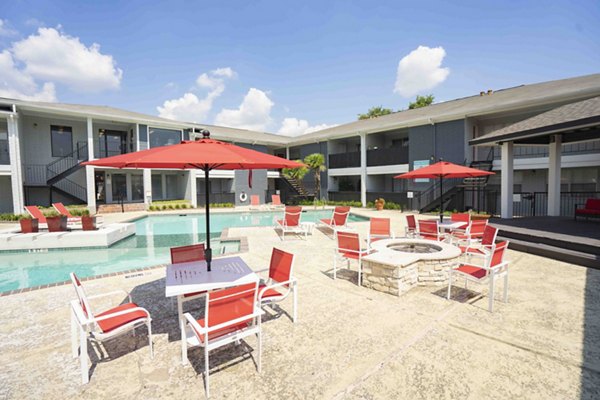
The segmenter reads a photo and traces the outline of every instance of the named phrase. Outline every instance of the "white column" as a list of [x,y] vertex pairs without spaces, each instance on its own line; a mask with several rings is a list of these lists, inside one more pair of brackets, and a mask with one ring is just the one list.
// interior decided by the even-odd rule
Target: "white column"
[[152,202],[152,180],[151,178],[152,174],[152,170],[150,169],[143,169],[143,182],[144,202],[147,209],[151,204]]
[[105,177],[106,175],[105,182],[105,202],[108,204],[113,203],[112,190],[112,173],[109,171],[107,171]]
[[549,145],[549,161],[548,184],[548,197],[547,214],[550,216],[560,216],[560,203],[561,165],[561,161],[562,139],[561,135],[556,135],[551,138],[551,142]]
[[290,160],[288,159],[290,159],[290,154],[289,147],[286,147],[286,159]]
[[132,184],[131,173],[127,172],[125,175],[126,179],[126,200],[127,202],[131,202],[132,200]]
[[13,202],[13,213],[18,214],[23,213],[25,204],[24,197],[22,167],[20,145],[20,136],[18,120],[18,115],[14,114],[10,114],[7,120],[9,155],[11,171],[11,186]]
[[94,150],[93,129],[93,121],[91,117],[87,117],[87,133],[88,155],[88,159],[93,161],[94,157]]
[[96,202],[95,171],[93,166],[85,166],[86,176],[87,200],[88,209],[91,215],[96,214],[97,210]]
[[167,192],[168,194],[167,187],[167,182],[166,175],[163,173],[161,173],[161,182],[162,198],[163,200],[167,199]]
[[513,177],[514,173],[513,156],[513,142],[504,142],[501,146],[501,218],[510,219],[513,217]]
[[185,172],[185,193],[184,198],[189,201],[192,207],[197,207],[196,184],[196,170],[189,170]]
[[367,156],[366,137],[366,133],[360,133],[360,157],[361,179],[361,202],[363,207],[366,207],[367,201]]

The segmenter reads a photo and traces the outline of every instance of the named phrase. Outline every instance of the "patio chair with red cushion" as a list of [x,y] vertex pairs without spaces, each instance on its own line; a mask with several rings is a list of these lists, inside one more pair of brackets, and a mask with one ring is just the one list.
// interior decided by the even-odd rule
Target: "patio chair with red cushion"
[[451,216],[451,222],[464,222],[464,224],[459,226],[454,229],[465,230],[466,230],[469,225],[471,221],[471,215],[468,213],[452,213]]
[[304,234],[305,238],[306,238],[308,232],[306,228],[302,225],[300,220],[302,212],[302,206],[286,206],[284,212],[284,219],[275,219],[275,228],[281,230],[281,240],[284,240],[286,233]]
[[377,240],[394,238],[394,235],[391,229],[391,223],[389,218],[382,218],[372,217],[370,220],[370,226],[369,233],[367,239],[367,243],[369,248],[371,247],[371,243]]
[[259,289],[258,300],[261,305],[274,303],[284,301],[292,292],[293,300],[293,306],[292,321],[295,323],[297,319],[297,281],[293,276],[294,254],[275,248],[273,248],[270,262],[268,279],[263,283],[260,284]]
[[[71,272],[70,276],[77,295],[77,300],[71,300],[72,356],[76,358],[79,352],[82,383],[89,383],[88,353],[87,346],[88,337],[101,342],[134,330],[138,327],[143,325],[147,326],[150,354],[153,359],[152,333],[151,328],[151,318],[149,312],[131,301],[131,296],[125,291],[117,291],[88,297],[79,279],[75,274]],[[109,309],[100,313],[94,313],[89,300],[123,293],[128,297],[129,302]]]
[[336,206],[334,210],[331,218],[320,219],[319,223],[320,225],[331,229],[335,232],[336,230],[346,228],[347,224],[348,217],[350,212],[350,207],[346,206]]
[[252,209],[257,210],[261,208],[260,199],[259,195],[251,195],[250,198],[250,209]]
[[68,223],[81,223],[81,217],[76,217],[72,215],[69,211],[63,204],[63,203],[58,202],[60,203],[52,203],[53,208],[60,214],[67,217],[68,219]]
[[32,218],[38,219],[38,223],[41,224],[47,224],[46,218],[39,208],[36,206],[24,206],[25,210],[32,216]]
[[407,225],[405,228],[405,236],[411,238],[416,237],[418,232],[417,227],[415,216],[411,214],[407,215],[406,214],[406,219]]
[[343,231],[336,231],[337,245],[335,251],[334,258],[333,279],[335,280],[337,276],[338,261],[346,261],[347,267],[349,269],[351,260],[357,261],[358,271],[358,285],[361,286],[362,280],[362,258],[372,252],[368,249],[361,248],[361,240],[359,234],[355,232]]
[[493,306],[495,283],[499,278],[504,277],[504,287],[503,300],[506,304],[508,300],[508,270],[509,262],[504,261],[505,253],[508,246],[508,241],[498,243],[494,246],[490,254],[486,255],[484,265],[476,265],[468,263],[459,264],[458,268],[449,270],[449,277],[447,297],[450,300],[453,277],[457,275],[465,278],[465,289],[468,281],[480,284],[489,283],[488,299],[488,310],[493,313]]
[[575,206],[575,212],[574,217],[576,220],[578,216],[588,218],[592,217],[593,218],[600,218],[600,199],[596,198],[590,198],[586,200],[585,206],[580,204]]
[[488,220],[476,220],[470,222],[466,229],[455,229],[451,231],[450,236],[452,243],[460,245],[461,244],[466,244],[467,246],[472,243],[480,242],[483,236]]
[[216,291],[208,292],[206,300],[203,318],[197,320],[189,313],[184,314],[186,322],[185,329],[181,336],[184,341],[183,363],[187,363],[187,348],[199,346],[204,349],[204,373],[206,397],[210,396],[209,373],[209,351],[234,343],[239,344],[240,340],[252,335],[256,335],[258,340],[257,353],[257,371],[261,372],[262,339],[261,334],[261,317],[263,313],[258,305],[257,299],[258,289],[258,282],[254,282]]
[[458,245],[462,253],[468,256],[478,256],[483,257],[490,253],[491,250],[495,243],[497,234],[499,229],[488,224],[487,223],[484,229],[483,234],[480,240],[473,239],[465,245]]
[[270,205],[271,208],[273,209],[277,209],[285,207],[285,206],[282,202],[281,204],[281,199],[280,195],[274,194],[271,197],[272,201]]
[[421,239],[431,240],[436,241],[442,241],[446,238],[446,234],[440,233],[438,222],[437,220],[419,220],[418,223],[419,229],[417,233],[417,237]]
[[[205,260],[205,247],[204,243],[197,244],[170,248],[171,263],[174,264],[203,261]],[[191,301],[203,297],[206,292],[197,292],[193,293],[185,294],[178,303],[178,309],[179,317],[181,318],[183,314],[182,306],[184,302]]]

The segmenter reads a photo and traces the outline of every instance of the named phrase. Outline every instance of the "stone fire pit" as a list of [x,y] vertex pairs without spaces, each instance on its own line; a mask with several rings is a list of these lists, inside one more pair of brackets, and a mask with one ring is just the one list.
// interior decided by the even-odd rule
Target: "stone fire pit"
[[362,282],[363,286],[376,290],[399,296],[417,285],[432,285],[441,286],[448,283],[448,270],[456,264],[461,253],[458,247],[445,243],[419,239],[386,239],[373,242],[372,247],[376,252],[363,258],[363,275]]

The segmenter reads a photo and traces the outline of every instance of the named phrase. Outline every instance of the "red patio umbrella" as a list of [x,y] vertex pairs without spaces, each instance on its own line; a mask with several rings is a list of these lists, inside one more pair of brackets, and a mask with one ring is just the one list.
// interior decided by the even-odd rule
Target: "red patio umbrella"
[[208,131],[202,130],[203,139],[195,141],[183,141],[179,144],[159,147],[90,161],[83,163],[85,165],[122,168],[190,169],[199,169],[205,171],[205,196],[207,247],[205,251],[208,270],[210,271],[212,252],[210,245],[209,179],[209,171],[217,169],[221,170],[298,168],[304,166],[300,163],[216,140],[212,140]]
[[395,176],[394,179],[410,179],[427,178],[432,179],[439,178],[440,186],[440,222],[443,222],[443,178],[461,178],[487,176],[495,173],[463,166],[444,161],[441,161],[434,164],[411,171],[407,173]]

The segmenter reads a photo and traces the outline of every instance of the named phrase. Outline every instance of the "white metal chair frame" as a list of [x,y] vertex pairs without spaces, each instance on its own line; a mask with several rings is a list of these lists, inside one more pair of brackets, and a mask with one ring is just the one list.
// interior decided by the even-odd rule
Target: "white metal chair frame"
[[[253,313],[211,327],[205,326],[201,326],[195,318],[189,313],[184,314],[187,325],[181,326],[185,329],[181,335],[183,343],[182,350],[182,362],[184,365],[188,362],[187,351],[188,347],[200,347],[204,348],[205,383],[206,397],[208,398],[210,393],[209,376],[209,351],[226,345],[234,342],[238,344],[241,339],[252,335],[256,335],[258,340],[258,346],[257,371],[261,374],[262,342],[261,317],[264,313],[260,308],[257,301],[258,285],[256,281],[254,289],[254,302]],[[208,339],[211,333],[228,327],[237,325],[247,320],[251,320],[248,327],[236,330],[213,339]],[[209,318],[209,305],[211,301],[210,296],[211,292],[207,293],[204,317],[204,321],[208,324]],[[235,293],[218,297],[215,301],[239,295],[239,291]]]
[[[338,230],[345,229],[350,229],[347,225],[350,212],[350,211],[345,212],[341,213],[342,212],[336,212],[335,208],[334,210],[329,224],[327,224],[320,220],[318,223],[319,226],[330,228],[334,233],[335,234]],[[335,216],[337,215],[341,216],[345,215],[344,224],[342,225],[337,225],[335,221]]]
[[[465,251],[464,255],[470,259],[472,257],[480,257],[484,258],[488,255],[493,251],[497,235],[499,230],[496,227],[493,237],[490,244],[482,244],[483,237],[480,239],[472,239],[467,242]],[[460,246],[460,242],[456,244]]]
[[415,227],[410,227],[408,224],[408,215],[407,217],[407,224],[405,227],[405,237],[408,238],[417,238],[418,236],[418,223],[415,217],[413,215],[413,219],[415,223]]
[[[308,231],[307,226],[302,225],[301,218],[302,212],[301,210],[295,213],[284,211],[284,215],[282,220],[275,219],[275,229],[279,228],[282,232],[281,236],[281,240],[284,241],[285,239],[285,234],[287,233],[304,234],[304,238],[307,239]],[[294,216],[297,215],[299,216],[298,221],[298,226],[288,226],[285,218],[286,214]]]
[[456,269],[450,269],[449,272],[447,298],[449,301],[451,294],[451,290],[453,275],[457,274],[465,278],[465,288],[467,288],[468,281],[480,284],[488,283],[489,287],[488,292],[488,310],[493,313],[493,303],[494,299],[495,283],[499,278],[504,277],[503,298],[503,302],[508,303],[508,288],[509,262],[504,260],[508,246],[508,240],[499,244],[505,247],[502,259],[497,265],[491,265],[494,252],[498,247],[494,245],[491,252],[485,256],[485,261],[484,265],[467,264],[465,263],[459,265],[466,265],[476,267],[486,271],[485,275],[480,278],[475,277],[469,274],[460,271]]
[[[102,342],[134,330],[137,326],[146,325],[148,332],[149,346],[151,358],[153,358],[153,350],[151,324],[151,318],[149,313],[145,308],[139,307],[132,308],[112,313],[98,317],[95,317],[88,299],[96,299],[115,295],[120,293],[127,295],[130,303],[132,303],[130,294],[124,290],[118,290],[111,292],[88,297],[78,279],[72,272],[71,279],[76,290],[78,299],[71,301],[71,332],[72,354],[73,358],[77,358],[79,348],[79,355],[81,367],[81,373],[82,383],[85,384],[89,382],[88,354],[87,347],[88,335],[95,340]],[[139,318],[105,333],[99,327],[98,322],[120,316],[141,311],[146,314],[146,318]],[[82,302],[87,312],[86,314],[82,306]]]
[[[295,260],[295,255],[292,254],[292,261],[290,269],[290,279],[285,281],[276,281],[269,277],[264,282],[265,287],[259,288],[258,301],[260,306],[268,304],[280,302],[284,300],[292,293],[293,299],[293,311],[292,320],[295,324],[297,320],[297,280],[293,277],[293,273]],[[279,296],[270,296],[266,298],[263,298],[264,294],[271,289],[275,290],[282,294]],[[267,272],[271,269],[267,268],[256,272],[259,273]],[[283,293],[277,290],[279,288],[283,288],[287,289]]]
[[[333,279],[335,280],[337,277],[337,262],[340,261],[346,260],[347,264],[347,268],[350,269],[350,258],[343,256],[348,253],[357,255],[358,271],[358,286],[361,286],[362,282],[362,259],[363,257],[372,253],[371,249],[362,249],[358,251],[353,249],[345,249],[339,247],[339,241],[337,241],[336,246],[334,250],[334,258]],[[362,242],[359,234],[358,236],[359,246]],[[338,234],[345,231],[336,231],[336,240]],[[348,232],[354,234],[357,232]]]

